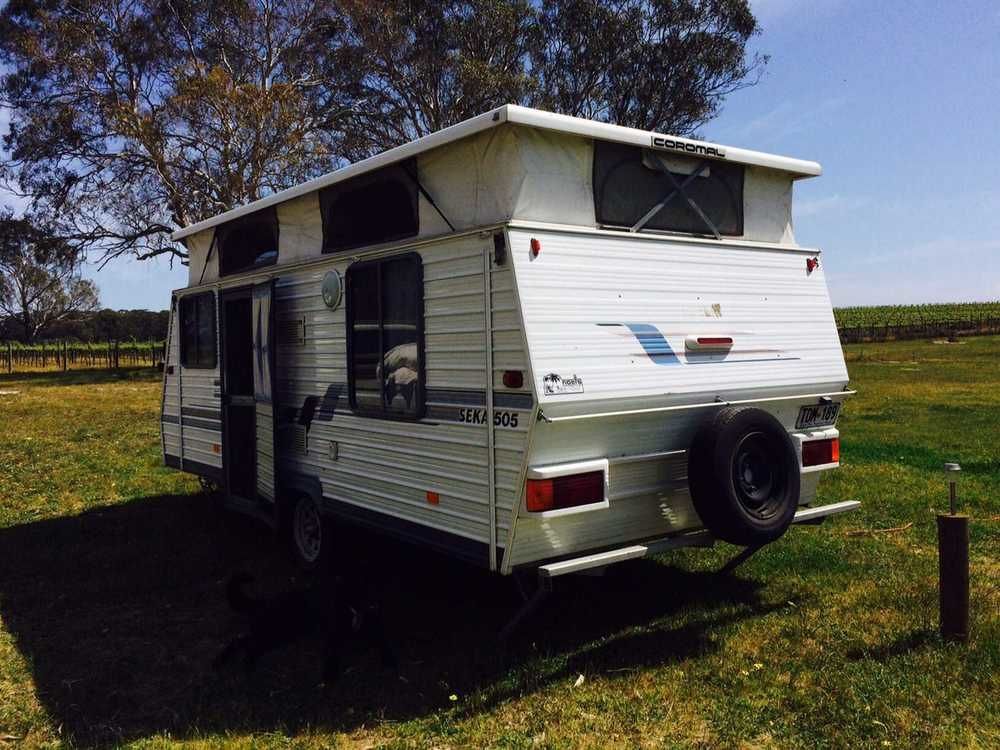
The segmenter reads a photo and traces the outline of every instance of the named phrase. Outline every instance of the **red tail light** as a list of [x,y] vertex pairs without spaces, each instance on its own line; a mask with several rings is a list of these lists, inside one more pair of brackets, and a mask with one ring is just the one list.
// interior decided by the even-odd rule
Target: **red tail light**
[[838,463],[840,450],[839,438],[832,438],[830,439],[816,440],[803,442],[802,447],[802,463],[803,467],[813,466],[834,463]]
[[522,371],[508,370],[503,372],[502,381],[504,386],[508,388],[518,389],[523,387],[523,375]]
[[601,502],[605,499],[603,470],[546,479],[528,479],[526,485],[526,507],[529,512],[538,512],[572,507]]

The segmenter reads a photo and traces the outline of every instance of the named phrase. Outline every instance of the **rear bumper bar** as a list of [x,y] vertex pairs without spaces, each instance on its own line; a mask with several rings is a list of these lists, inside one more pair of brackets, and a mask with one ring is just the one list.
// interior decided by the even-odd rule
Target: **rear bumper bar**
[[802,508],[796,512],[792,524],[798,524],[813,523],[821,521],[830,516],[855,510],[862,504],[858,501],[842,501],[842,502],[811,508]]
[[[711,547],[715,540],[708,531],[703,530],[696,532],[683,534],[643,543],[551,563],[539,566],[538,571],[540,578],[549,579],[564,575],[602,567],[621,562],[686,547]],[[793,519],[792,524],[813,524],[822,522],[826,517],[854,510],[861,506],[859,501],[844,501],[823,506],[802,508],[797,511]]]

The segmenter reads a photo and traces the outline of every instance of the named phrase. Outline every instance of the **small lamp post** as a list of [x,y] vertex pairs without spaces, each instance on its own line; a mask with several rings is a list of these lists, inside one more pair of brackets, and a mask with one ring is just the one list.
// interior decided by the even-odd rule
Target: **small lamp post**
[[949,476],[950,513],[937,515],[939,568],[940,631],[945,639],[964,642],[968,639],[969,629],[969,544],[968,515],[957,514],[957,473],[961,471],[959,463],[944,463],[944,470]]

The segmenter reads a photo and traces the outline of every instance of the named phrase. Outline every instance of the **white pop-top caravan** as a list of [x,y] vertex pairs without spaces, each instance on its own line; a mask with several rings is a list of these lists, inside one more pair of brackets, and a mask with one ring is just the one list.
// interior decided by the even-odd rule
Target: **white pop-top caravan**
[[811,521],[858,505],[851,502],[812,508],[820,474],[839,465],[837,419],[849,383],[818,251],[797,246],[791,226],[793,183],[821,172],[816,163],[621,127],[509,105],[174,233],[190,252],[190,284],[174,293],[163,391],[162,440],[165,463],[217,483],[230,504],[285,525],[303,562],[323,553],[323,517],[359,522],[474,561],[504,574],[530,565],[549,577],[719,537],[754,549],[780,536],[792,522]]

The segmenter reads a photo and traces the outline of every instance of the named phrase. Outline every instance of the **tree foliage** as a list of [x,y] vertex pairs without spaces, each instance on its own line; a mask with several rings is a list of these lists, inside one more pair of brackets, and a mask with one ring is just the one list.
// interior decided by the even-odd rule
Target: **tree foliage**
[[349,0],[343,4],[349,32],[347,43],[358,50],[362,66],[358,92],[359,100],[349,124],[351,157],[365,156],[436,131],[483,112],[500,104],[533,100],[538,83],[528,70],[530,52],[540,33],[536,9],[526,0]]
[[98,308],[98,293],[95,283],[80,277],[77,255],[65,241],[50,236],[39,230],[23,219],[14,218],[11,212],[5,211],[0,216],[0,318],[8,318],[19,325],[24,339],[30,341],[56,323]]
[[[163,341],[167,335],[169,311],[131,310],[116,310],[105,308],[96,311],[84,312],[51,325],[37,336],[35,340],[68,340],[91,343],[114,340],[146,342],[151,341]],[[24,339],[22,326],[17,320],[0,318],[0,341]]]
[[688,136],[717,113],[725,96],[756,81],[766,62],[764,55],[747,55],[746,44],[757,31],[757,23],[745,0],[542,0],[538,23],[542,43],[532,47],[531,63],[537,79],[535,105],[553,111],[643,129]]
[[335,8],[316,0],[268,0],[252,3],[230,0],[201,3],[178,0],[87,0],[35,2],[12,0],[0,19],[3,58],[15,71],[4,79],[3,94],[13,111],[8,170],[26,192],[56,220],[58,231],[72,243],[102,248],[109,257],[128,249],[143,258],[163,252],[183,252],[167,239],[168,232],[301,181],[329,167],[341,152],[342,118],[352,103],[350,49],[342,43],[343,22]]
[[208,0],[12,0],[0,14],[0,61],[12,70],[0,87],[0,96],[12,109],[11,133],[5,140],[11,156],[0,168],[0,175],[31,198],[34,213],[54,223],[53,229],[75,247],[100,249],[108,257],[127,252],[142,258],[166,252],[185,257],[184,249],[168,241],[169,232],[361,158],[448,126],[500,104],[511,102],[648,129],[688,135],[716,114],[726,94],[754,82],[766,60],[746,52],[757,25],[746,0]]

